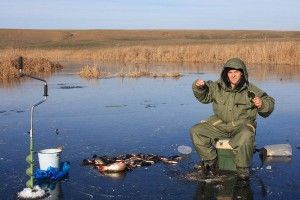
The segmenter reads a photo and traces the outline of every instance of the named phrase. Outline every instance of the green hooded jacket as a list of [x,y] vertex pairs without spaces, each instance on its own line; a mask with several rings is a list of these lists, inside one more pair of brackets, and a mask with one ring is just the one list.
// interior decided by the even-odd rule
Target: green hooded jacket
[[[229,132],[238,126],[244,124],[248,125],[256,131],[256,119],[257,113],[263,117],[267,117],[274,111],[275,100],[266,93],[248,81],[248,75],[245,63],[238,58],[232,58],[224,65],[220,79],[214,82],[208,80],[203,88],[198,88],[195,81],[192,86],[195,97],[204,104],[213,103],[213,107],[214,115],[209,118],[207,122],[219,129],[225,132]],[[237,86],[232,91],[227,73],[231,69],[241,70],[243,74],[241,79]],[[252,101],[255,95],[262,99],[262,106],[259,110]]]

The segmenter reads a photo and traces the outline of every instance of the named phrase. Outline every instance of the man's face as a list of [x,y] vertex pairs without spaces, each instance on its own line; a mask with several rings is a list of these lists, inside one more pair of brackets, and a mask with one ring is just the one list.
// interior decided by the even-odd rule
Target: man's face
[[242,72],[238,71],[240,70],[231,69],[233,70],[229,70],[228,73],[228,77],[230,82],[232,86],[236,86],[239,81],[240,80],[242,76]]

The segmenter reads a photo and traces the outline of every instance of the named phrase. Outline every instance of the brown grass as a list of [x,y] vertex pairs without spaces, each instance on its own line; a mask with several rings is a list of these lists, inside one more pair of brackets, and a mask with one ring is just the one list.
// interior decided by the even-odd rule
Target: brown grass
[[[62,65],[56,62],[52,62],[47,59],[43,58],[23,58],[23,70],[22,72],[32,75],[47,75],[58,70],[62,69]],[[20,78],[19,66],[18,61],[18,57],[16,58],[7,57],[6,59],[0,59],[0,81],[4,81],[7,82],[11,80],[12,81]]]
[[85,65],[83,69],[78,73],[78,75],[84,78],[106,78],[110,76],[110,74],[105,72],[101,71],[100,67],[96,66],[97,65],[92,66],[88,65]]
[[44,57],[50,59],[81,59],[94,60],[111,61],[134,62],[189,62],[212,63],[223,63],[230,58],[235,57],[239,57],[249,64],[289,65],[300,65],[300,41],[264,41],[262,42],[251,42],[231,44],[215,43],[217,44],[164,45],[154,46],[150,45],[138,46],[110,47],[98,49],[60,50],[59,49],[53,50],[38,49],[24,50],[8,49],[0,51],[0,59],[8,55],[25,55],[32,58],[39,58]]
[[171,73],[151,73],[151,77],[156,78],[160,78],[158,77],[165,78],[179,78],[183,75],[181,73],[177,72],[173,72]]
[[144,67],[131,67],[131,66],[126,69],[122,68],[121,71],[113,75],[109,73],[101,71],[100,67],[95,64],[93,66],[87,65],[84,66],[78,74],[80,76],[84,78],[96,78],[94,79],[101,78],[121,77],[123,78],[125,77],[132,78],[136,78],[147,77],[160,78],[158,77],[165,78],[178,78],[183,75],[178,72],[171,72],[169,73],[165,72],[161,73],[157,72],[150,72],[150,70]]

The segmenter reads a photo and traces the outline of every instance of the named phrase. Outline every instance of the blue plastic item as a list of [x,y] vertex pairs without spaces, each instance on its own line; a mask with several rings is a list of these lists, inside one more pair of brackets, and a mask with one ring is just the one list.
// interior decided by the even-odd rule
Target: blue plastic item
[[60,170],[57,172],[55,168],[51,167],[51,166],[46,169],[48,170],[42,170],[38,169],[38,170],[34,172],[34,175],[35,179],[39,180],[44,179],[59,180],[63,178],[63,177],[67,175],[70,169],[70,166],[68,162],[62,162],[60,165]]

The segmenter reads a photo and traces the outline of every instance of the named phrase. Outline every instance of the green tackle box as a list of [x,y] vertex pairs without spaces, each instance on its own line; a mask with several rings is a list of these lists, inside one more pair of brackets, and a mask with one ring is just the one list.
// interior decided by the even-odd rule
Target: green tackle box
[[216,146],[217,153],[218,157],[218,166],[219,170],[223,170],[236,171],[236,166],[234,160],[233,150],[232,149],[228,143],[229,140],[227,139],[221,139],[217,141]]

